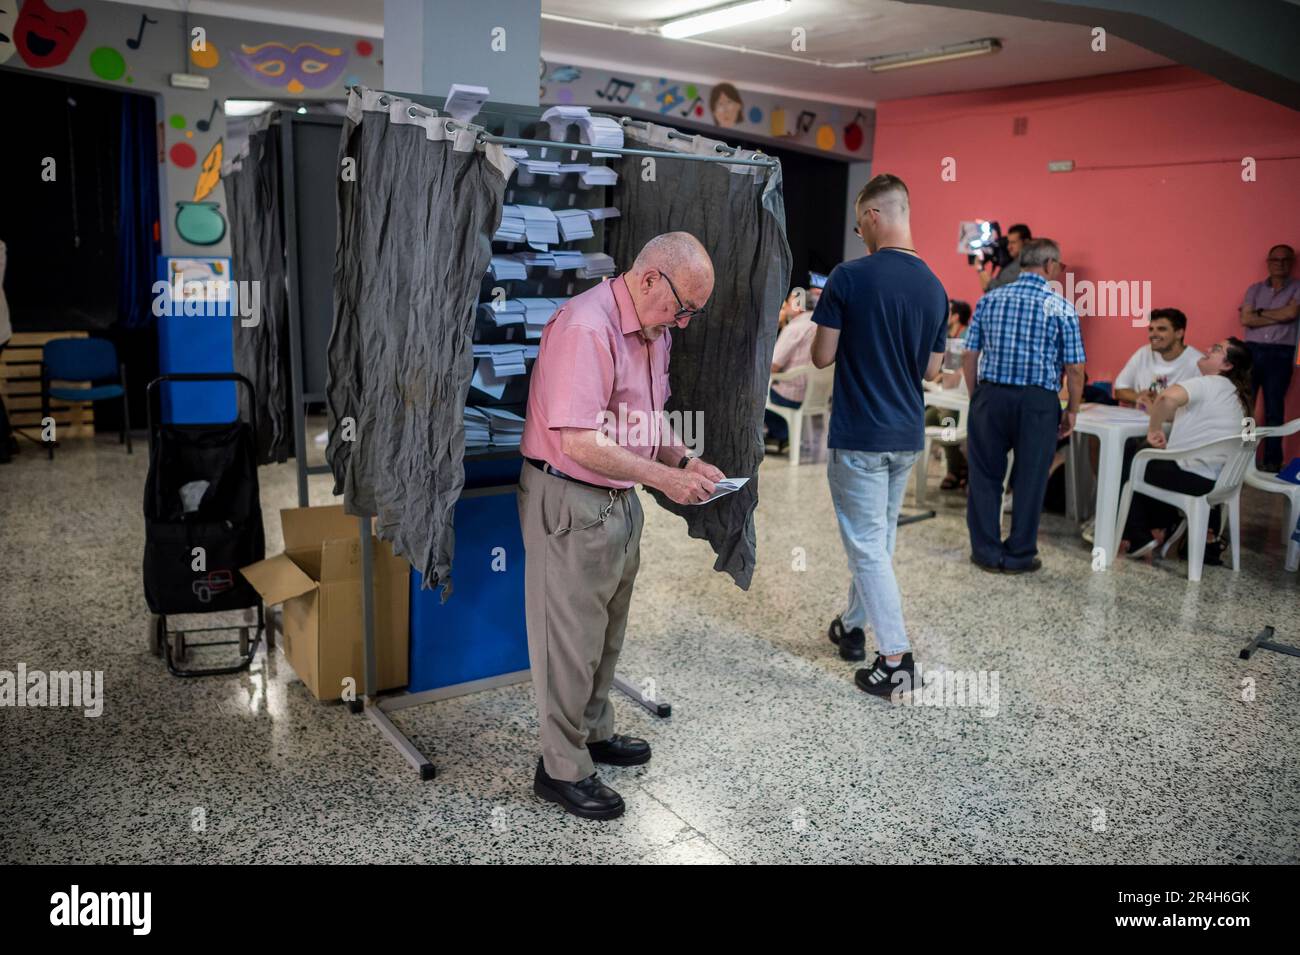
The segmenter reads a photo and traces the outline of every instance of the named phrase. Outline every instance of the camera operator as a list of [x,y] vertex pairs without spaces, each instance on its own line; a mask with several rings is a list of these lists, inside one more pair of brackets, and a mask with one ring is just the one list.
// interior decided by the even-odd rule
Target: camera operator
[[[1014,282],[1020,275],[1019,257],[1025,243],[1033,237],[1028,225],[1016,224],[1009,228],[1004,239],[998,243],[996,255],[990,259],[978,258],[972,263],[977,273],[983,291],[988,291]],[[984,268],[989,262],[993,263],[994,269]]]

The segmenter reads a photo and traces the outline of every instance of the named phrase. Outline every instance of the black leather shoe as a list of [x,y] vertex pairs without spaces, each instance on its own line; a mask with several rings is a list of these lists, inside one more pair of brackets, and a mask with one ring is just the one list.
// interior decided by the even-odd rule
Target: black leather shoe
[[983,571],[990,573],[1003,573],[1005,569],[1000,565],[992,565],[986,564],[980,561],[972,554],[970,557],[970,562]]
[[586,819],[605,820],[617,818],[624,813],[625,807],[622,797],[615,791],[601,782],[596,773],[575,783],[551,779],[544,769],[543,760],[539,758],[534,783],[534,792],[544,800],[556,803],[572,814]]
[[860,661],[865,659],[865,634],[861,627],[846,631],[843,626],[841,617],[837,616],[831,623],[827,634],[831,642],[839,647],[839,653],[842,659],[849,661]]
[[1003,573],[1011,575],[1030,573],[1038,571],[1042,567],[1041,559],[1034,557],[1028,565],[1016,567],[1008,567],[1004,565],[1002,569]]
[[593,761],[610,765],[631,766],[647,763],[651,758],[651,747],[645,740],[623,736],[617,734],[604,741],[588,743],[588,751]]

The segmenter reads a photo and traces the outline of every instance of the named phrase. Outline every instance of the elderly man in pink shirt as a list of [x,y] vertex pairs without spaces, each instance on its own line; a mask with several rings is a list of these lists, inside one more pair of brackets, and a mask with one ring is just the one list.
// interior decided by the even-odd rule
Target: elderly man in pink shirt
[[643,514],[633,486],[644,483],[681,504],[706,501],[723,473],[688,450],[662,414],[669,392],[670,325],[683,329],[702,310],[714,287],[713,266],[705,249],[692,235],[678,232],[656,236],[643,247],[629,271],[570,299],[546,325],[532,376],[521,452],[525,459],[517,498],[526,552],[526,615],[530,660],[543,748],[533,783],[536,794],[583,818],[612,819],[624,813],[624,800],[595,773],[594,762],[625,766],[646,763],[652,754],[646,741],[614,734],[614,714],[609,694],[623,640],[639,555]]

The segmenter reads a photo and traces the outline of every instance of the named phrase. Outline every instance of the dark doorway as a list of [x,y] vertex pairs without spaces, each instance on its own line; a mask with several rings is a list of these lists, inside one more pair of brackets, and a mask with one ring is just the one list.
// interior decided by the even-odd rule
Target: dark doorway
[[[9,109],[5,148],[0,151],[0,178],[8,187],[0,208],[0,237],[7,245],[5,289],[15,333],[77,331],[111,340],[128,371],[132,421],[144,423],[144,388],[157,372],[157,340],[150,293],[159,252],[157,123],[153,97],[26,71],[0,69],[0,79]],[[117,431],[121,405],[109,401],[95,405],[96,431]]]

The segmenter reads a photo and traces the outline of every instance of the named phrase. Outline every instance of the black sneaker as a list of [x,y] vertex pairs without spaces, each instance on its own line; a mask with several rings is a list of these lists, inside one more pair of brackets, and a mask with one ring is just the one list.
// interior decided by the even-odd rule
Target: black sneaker
[[843,626],[841,617],[837,616],[832,622],[828,630],[828,635],[831,642],[839,647],[839,653],[842,659],[849,661],[860,661],[865,659],[865,634],[862,628],[855,628],[846,632]]
[[912,652],[904,653],[902,659],[897,666],[892,667],[887,664],[884,656],[878,653],[871,668],[857,670],[855,676],[855,684],[865,692],[876,696],[888,698],[900,687],[904,691],[912,690],[915,672]]

